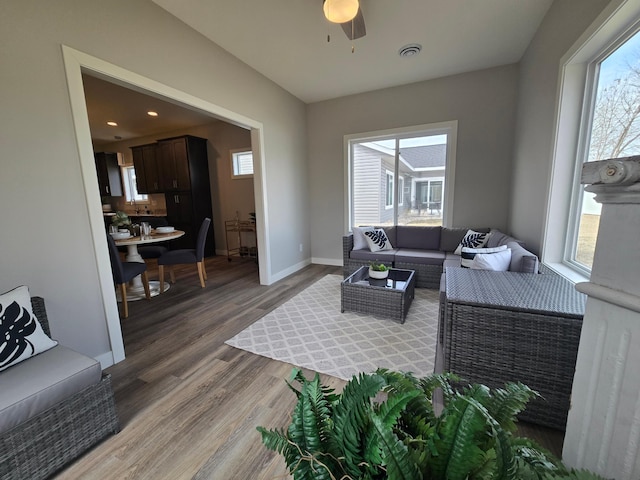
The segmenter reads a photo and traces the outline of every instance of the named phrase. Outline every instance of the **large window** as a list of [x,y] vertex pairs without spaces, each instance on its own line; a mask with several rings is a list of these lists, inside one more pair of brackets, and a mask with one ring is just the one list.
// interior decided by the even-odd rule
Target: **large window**
[[600,219],[600,204],[596,203],[591,193],[584,191],[578,180],[583,162],[625,157],[640,154],[640,34],[636,33],[611,47],[592,62],[587,71],[587,93],[585,97],[581,138],[582,143],[578,149],[578,162],[565,253],[565,261],[576,269],[589,273],[592,266],[596,241]]
[[349,211],[350,226],[367,225],[442,225],[448,222],[447,213],[451,210],[452,192],[446,180],[453,170],[455,151],[456,122],[447,122],[442,124],[422,126],[403,130],[378,132],[347,138],[349,153]]

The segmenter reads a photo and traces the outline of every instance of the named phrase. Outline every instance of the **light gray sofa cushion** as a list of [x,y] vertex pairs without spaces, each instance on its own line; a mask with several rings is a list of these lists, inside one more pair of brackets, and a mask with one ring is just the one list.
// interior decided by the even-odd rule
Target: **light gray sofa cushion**
[[515,242],[519,244],[523,247],[525,246],[524,242],[516,239],[496,229],[491,229],[491,234],[488,239],[486,247],[488,248],[492,248],[504,245],[506,245],[510,242]]
[[373,252],[369,250],[352,250],[350,253],[350,259],[369,261],[378,261],[382,262],[389,263],[393,262],[398,251],[397,249],[392,249],[390,250],[384,250]]
[[420,227],[416,226],[397,226],[396,229],[397,240],[395,244],[391,243],[394,247],[402,249],[439,250],[440,241],[441,227],[437,226],[424,226]]
[[91,385],[99,382],[101,378],[101,368],[100,363],[93,359],[63,346],[59,345],[53,348],[0,372],[0,433],[7,431],[29,419],[43,412],[57,403]]
[[509,271],[513,272],[532,273],[538,273],[538,257],[524,248],[518,242],[508,242],[507,245],[511,252],[511,259]]
[[442,265],[445,258],[445,253],[435,250],[407,249],[400,249],[396,254],[395,258],[397,263],[408,263],[428,265]]
[[383,227],[376,227],[379,228],[383,228],[393,248],[396,248],[397,238],[396,227],[394,226],[385,226]]

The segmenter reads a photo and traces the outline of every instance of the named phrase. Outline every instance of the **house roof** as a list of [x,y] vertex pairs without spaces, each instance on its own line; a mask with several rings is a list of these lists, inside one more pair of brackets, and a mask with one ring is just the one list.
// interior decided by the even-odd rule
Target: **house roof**
[[400,154],[407,164],[411,166],[414,170],[426,168],[431,168],[444,167],[446,160],[446,144],[440,144],[438,145],[418,146],[416,147],[400,148]]

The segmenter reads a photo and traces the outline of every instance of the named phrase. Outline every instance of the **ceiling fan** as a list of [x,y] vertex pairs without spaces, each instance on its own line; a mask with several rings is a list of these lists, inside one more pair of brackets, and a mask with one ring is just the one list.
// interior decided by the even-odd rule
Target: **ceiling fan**
[[353,41],[366,35],[366,30],[364,18],[359,0],[324,0],[323,5],[323,10],[326,18],[331,22],[340,24],[344,32],[349,39]]

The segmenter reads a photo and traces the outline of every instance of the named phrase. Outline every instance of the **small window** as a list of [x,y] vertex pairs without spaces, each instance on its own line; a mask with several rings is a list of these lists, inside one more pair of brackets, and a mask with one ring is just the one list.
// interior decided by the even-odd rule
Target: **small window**
[[126,166],[122,167],[123,179],[125,194],[126,201],[130,202],[139,201],[143,201],[148,199],[148,195],[138,193],[137,188],[135,168],[132,166]]
[[404,205],[404,198],[405,194],[404,185],[404,177],[400,176],[398,180],[398,188],[399,194],[398,203],[399,207]]
[[386,185],[385,208],[393,208],[394,200],[394,174],[387,170],[386,173]]
[[234,151],[231,151],[232,169],[232,178],[241,178],[253,176],[254,171],[253,168],[253,155],[251,150],[238,150]]

